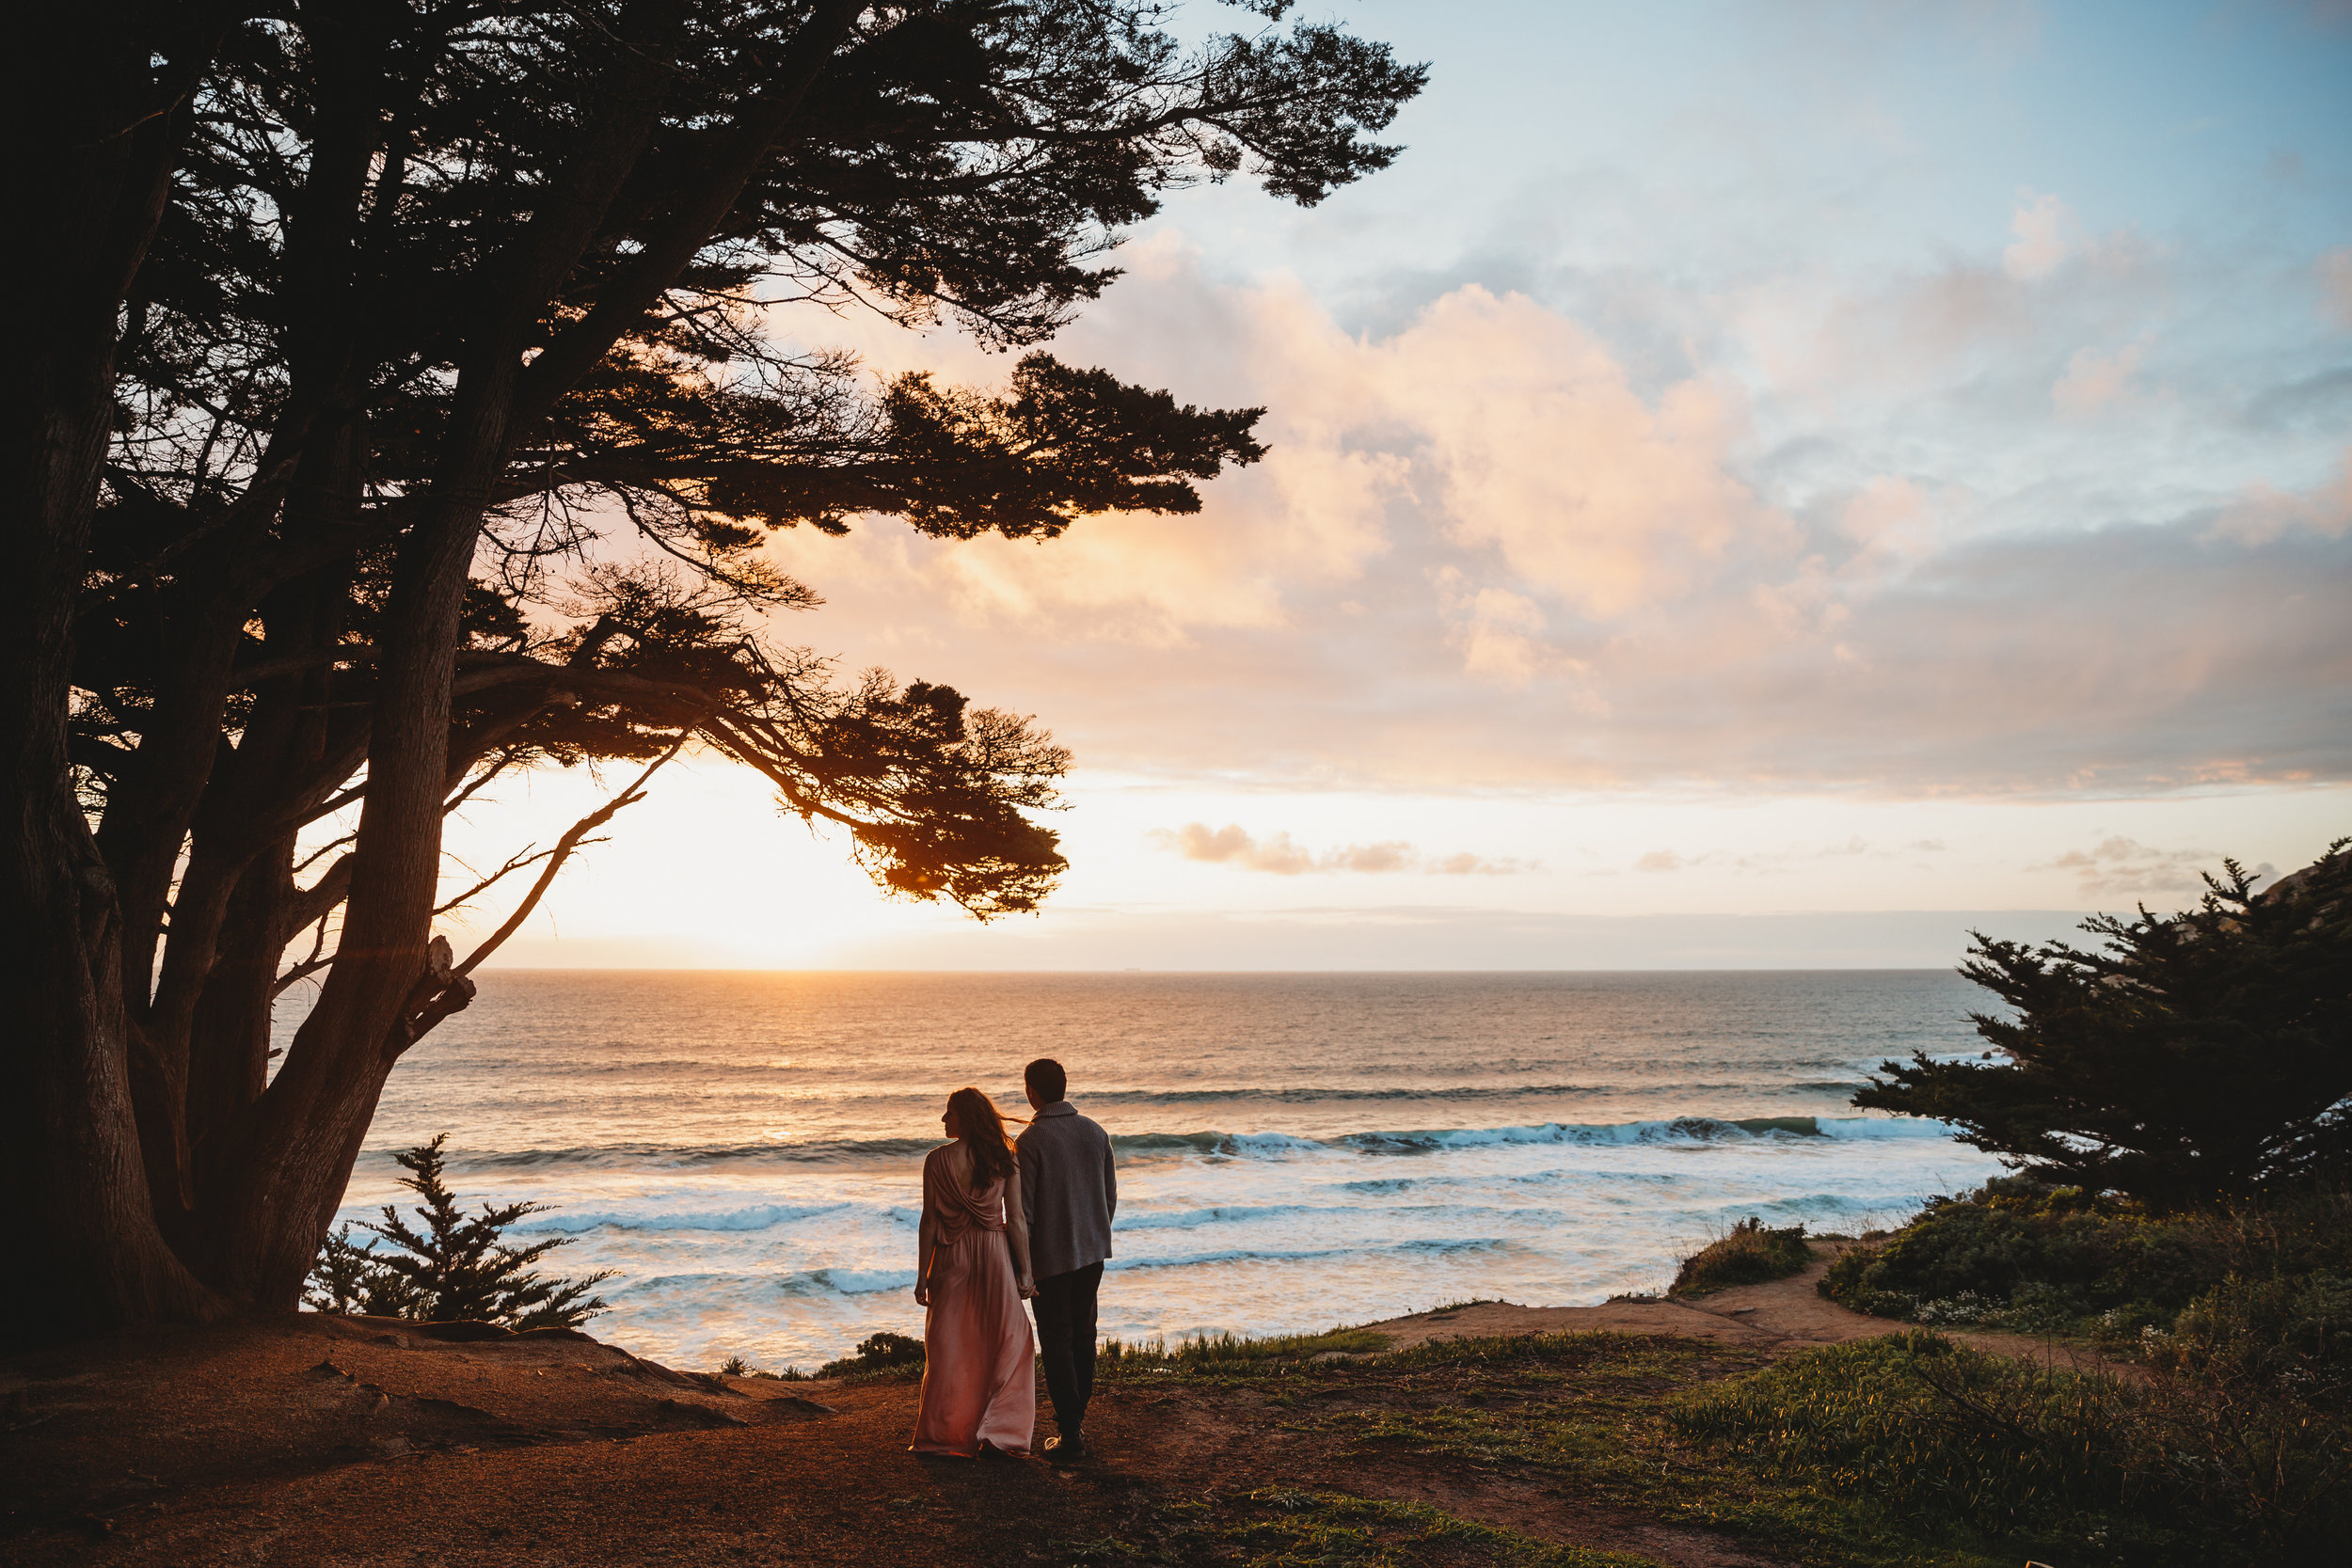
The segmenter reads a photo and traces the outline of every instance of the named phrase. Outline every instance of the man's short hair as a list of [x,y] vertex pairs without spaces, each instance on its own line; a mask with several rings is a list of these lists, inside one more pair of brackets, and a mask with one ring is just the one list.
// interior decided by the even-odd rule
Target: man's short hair
[[1028,1064],[1025,1070],[1025,1085],[1039,1096],[1042,1102],[1049,1104],[1065,1100],[1067,1092],[1067,1076],[1062,1065],[1051,1058],[1039,1058]]

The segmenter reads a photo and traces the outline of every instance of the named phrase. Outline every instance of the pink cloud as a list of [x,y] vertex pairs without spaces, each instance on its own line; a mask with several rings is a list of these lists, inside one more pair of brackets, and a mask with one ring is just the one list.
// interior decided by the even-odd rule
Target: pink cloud
[[1152,841],[1191,860],[1284,876],[1319,872],[1373,874],[1422,873],[1444,875],[1509,875],[1531,868],[1518,861],[1491,859],[1466,852],[1425,858],[1410,842],[1392,840],[1361,845],[1352,844],[1316,853],[1298,846],[1286,831],[1261,838],[1233,823],[1214,831],[1202,822],[1193,822],[1174,830],[1153,830]]

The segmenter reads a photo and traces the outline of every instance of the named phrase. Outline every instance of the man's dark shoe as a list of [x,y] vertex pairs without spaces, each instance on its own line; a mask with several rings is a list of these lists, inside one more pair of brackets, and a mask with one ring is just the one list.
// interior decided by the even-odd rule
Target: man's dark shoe
[[1089,1456],[1089,1449],[1082,1436],[1049,1437],[1043,1446],[1044,1456],[1051,1462],[1058,1464],[1072,1464],[1085,1461]]

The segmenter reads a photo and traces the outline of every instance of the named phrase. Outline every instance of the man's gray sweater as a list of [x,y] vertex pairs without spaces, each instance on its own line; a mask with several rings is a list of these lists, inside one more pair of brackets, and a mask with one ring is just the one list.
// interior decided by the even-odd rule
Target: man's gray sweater
[[1044,1106],[1017,1139],[1023,1201],[1034,1274],[1040,1279],[1077,1270],[1112,1257],[1111,1230],[1117,1199],[1113,1154],[1107,1132],[1065,1100]]

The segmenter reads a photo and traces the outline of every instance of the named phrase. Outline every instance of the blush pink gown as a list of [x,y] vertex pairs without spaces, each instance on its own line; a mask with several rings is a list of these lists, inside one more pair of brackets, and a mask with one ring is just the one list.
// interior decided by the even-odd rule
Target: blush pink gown
[[1036,1408],[1032,1334],[1018,1291],[1004,1223],[1004,1182],[995,1182],[974,1194],[957,1182],[945,1145],[930,1153],[924,1168],[924,1206],[934,1227],[935,1247],[925,1328],[926,1362],[913,1450],[973,1457],[983,1441],[1009,1454],[1025,1454],[1031,1446]]

